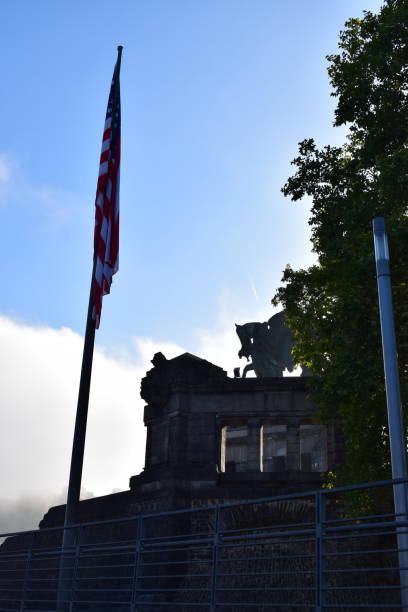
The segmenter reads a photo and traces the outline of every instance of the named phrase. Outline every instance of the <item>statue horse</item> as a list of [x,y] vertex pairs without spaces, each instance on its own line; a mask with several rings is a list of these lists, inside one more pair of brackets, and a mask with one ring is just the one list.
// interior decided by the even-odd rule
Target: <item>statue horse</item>
[[268,321],[263,323],[253,322],[242,325],[236,325],[236,331],[241,343],[241,348],[238,353],[239,358],[246,357],[248,361],[251,356],[252,362],[246,365],[243,371],[243,378],[245,378],[248,371],[254,370],[256,376],[260,378],[265,377],[281,377],[285,368],[291,373],[294,367],[292,355],[292,350],[293,344],[291,332],[285,324],[285,319],[284,310],[271,317]]

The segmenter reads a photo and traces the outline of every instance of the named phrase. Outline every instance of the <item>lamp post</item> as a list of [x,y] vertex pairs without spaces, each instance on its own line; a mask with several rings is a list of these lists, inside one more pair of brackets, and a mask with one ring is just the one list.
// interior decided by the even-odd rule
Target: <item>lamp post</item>
[[[373,218],[373,229],[380,317],[387,405],[392,474],[393,479],[402,479],[407,478],[406,456],[406,443],[403,425],[395,334],[394,324],[388,244],[385,223],[383,217]],[[401,599],[403,610],[408,610],[408,524],[397,528],[397,537],[400,573]],[[395,515],[397,522],[406,523],[408,519],[407,482],[393,485]]]

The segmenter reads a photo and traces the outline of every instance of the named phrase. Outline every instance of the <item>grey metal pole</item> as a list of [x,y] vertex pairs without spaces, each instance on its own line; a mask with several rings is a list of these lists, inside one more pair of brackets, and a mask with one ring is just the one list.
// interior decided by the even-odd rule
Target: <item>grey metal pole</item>
[[[373,218],[373,228],[380,316],[387,405],[390,446],[392,473],[393,479],[402,479],[407,478],[406,456],[406,442],[403,424],[399,381],[398,364],[393,311],[388,244],[385,223],[383,217]],[[401,594],[401,601],[404,610],[408,610],[408,525],[397,528],[397,538],[399,557]],[[407,522],[408,516],[407,482],[393,486],[396,522]]]

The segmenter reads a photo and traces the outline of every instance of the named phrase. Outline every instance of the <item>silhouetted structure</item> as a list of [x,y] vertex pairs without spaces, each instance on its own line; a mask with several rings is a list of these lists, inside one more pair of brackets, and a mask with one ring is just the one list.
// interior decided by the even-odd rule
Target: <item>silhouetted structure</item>
[[[321,580],[320,569],[323,550],[317,543],[322,533],[322,518],[329,510],[337,521],[339,506],[326,501],[329,491],[320,491],[322,474],[341,460],[341,442],[334,425],[324,426],[315,422],[316,407],[307,398],[306,379],[301,377],[229,378],[222,368],[188,353],[169,360],[160,352],[152,359],[153,367],[142,380],[141,395],[145,401],[144,420],[147,430],[145,467],[141,473],[131,477],[129,490],[80,502],[72,534],[73,546],[64,550],[63,595],[68,606],[75,600],[72,610],[117,609],[130,610],[175,609],[186,612],[198,605],[212,610],[218,600],[236,610],[236,603],[249,610],[255,605],[288,604],[294,609],[312,605]],[[28,610],[40,610],[46,600],[53,610],[61,580],[61,546],[65,505],[49,509],[38,530],[9,537],[2,546],[4,577],[1,588],[4,601]]]
[[[322,474],[342,460],[342,442],[335,425],[322,425],[314,423],[316,408],[307,398],[306,379],[302,377],[231,378],[219,367],[188,353],[169,360],[161,353],[157,353],[152,360],[153,366],[142,381],[141,394],[146,403],[144,417],[147,433],[145,466],[141,474],[130,477],[130,490],[82,501],[80,505],[78,521],[95,520],[170,509],[194,507],[223,501],[248,499],[315,489],[321,486]],[[63,505],[49,509],[40,526],[59,525],[63,520]]]

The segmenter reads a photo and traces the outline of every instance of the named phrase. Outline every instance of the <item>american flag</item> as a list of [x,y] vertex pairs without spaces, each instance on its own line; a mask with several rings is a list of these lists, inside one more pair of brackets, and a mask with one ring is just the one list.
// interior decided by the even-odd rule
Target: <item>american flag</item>
[[92,283],[92,299],[93,305],[92,318],[94,322],[95,328],[99,328],[103,296],[109,293],[113,275],[118,271],[119,231],[119,200],[120,166],[120,126],[121,122],[120,101],[120,83],[119,79],[122,47],[118,47],[118,56],[114,71],[108,103],[103,136],[95,204],[94,262],[94,271]]

